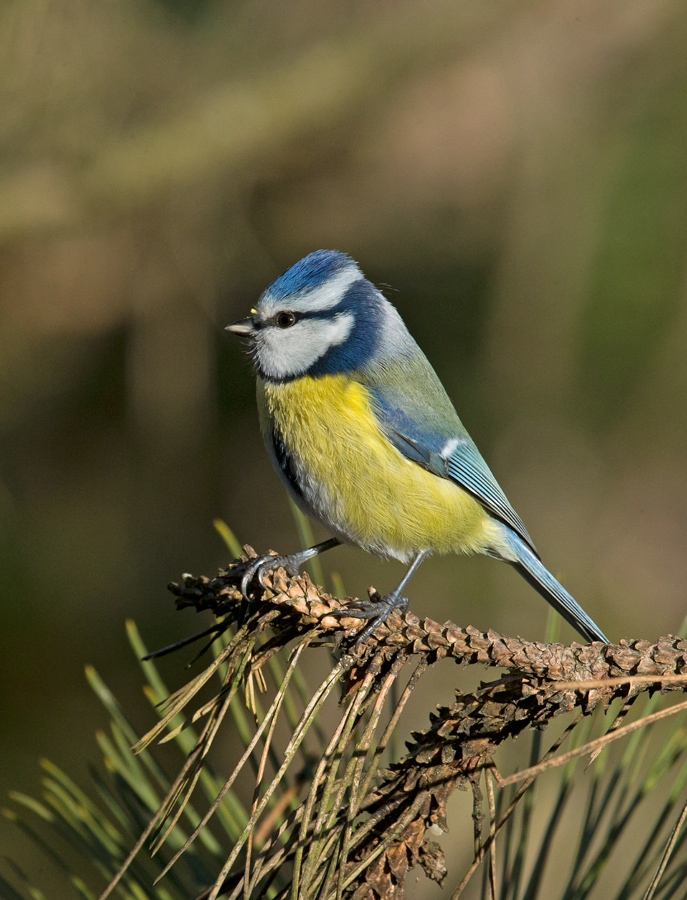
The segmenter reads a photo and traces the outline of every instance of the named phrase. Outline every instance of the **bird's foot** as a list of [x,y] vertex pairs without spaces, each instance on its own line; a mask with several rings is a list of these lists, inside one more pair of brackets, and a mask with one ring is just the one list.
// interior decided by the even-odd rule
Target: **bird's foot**
[[327,550],[339,545],[341,541],[337,538],[330,538],[324,541],[304,550],[285,556],[269,554],[248,560],[241,579],[241,592],[244,598],[248,600],[248,590],[251,583],[256,576],[261,587],[265,589],[264,577],[270,571],[283,567],[289,576],[294,577],[298,575],[301,567],[307,562]]
[[274,554],[266,554],[247,561],[245,570],[242,575],[240,586],[241,593],[245,599],[249,600],[249,587],[256,577],[261,588],[266,589],[264,578],[270,572],[282,567],[286,570],[287,574],[293,577],[298,575],[300,565],[305,561],[298,552],[289,556],[282,556]]
[[378,599],[358,600],[353,604],[339,609],[330,613],[338,616],[371,620],[356,638],[355,647],[359,648],[376,629],[387,620],[390,614],[396,610],[406,611],[408,604],[408,598],[401,595],[399,591],[395,590]]

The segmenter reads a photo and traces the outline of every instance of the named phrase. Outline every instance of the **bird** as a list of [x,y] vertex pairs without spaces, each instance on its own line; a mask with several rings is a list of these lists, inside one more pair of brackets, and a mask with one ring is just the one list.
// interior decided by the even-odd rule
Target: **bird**
[[356,643],[363,641],[396,609],[407,609],[406,584],[424,559],[435,553],[484,554],[511,564],[586,641],[609,642],[602,631],[543,564],[530,536],[467,431],[432,366],[408,330],[396,308],[365,275],[352,257],[338,250],[317,250],[301,258],[267,287],[247,316],[225,328],[246,340],[255,371],[260,428],[270,458],[296,505],[333,535],[328,540],[287,556],[263,555],[248,563],[240,587],[246,598],[256,577],[263,586],[266,573],[282,566],[293,576],[307,560],[340,544],[352,544],[381,557],[397,559],[409,567],[397,587],[377,600],[359,600],[344,613],[369,621]]

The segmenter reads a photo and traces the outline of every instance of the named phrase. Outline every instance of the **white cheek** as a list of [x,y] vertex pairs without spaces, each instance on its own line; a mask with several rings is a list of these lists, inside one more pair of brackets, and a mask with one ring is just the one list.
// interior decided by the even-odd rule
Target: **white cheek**
[[267,328],[259,336],[256,352],[260,366],[268,376],[282,378],[304,373],[332,347],[340,345],[347,339],[353,327],[354,319],[352,313],[343,313],[330,320],[305,319],[288,329]]
[[347,339],[351,332],[354,322],[354,316],[350,313],[341,313],[332,320],[318,322],[314,319],[312,323],[320,326],[319,334],[321,343],[325,348],[324,353],[331,347],[340,345]]

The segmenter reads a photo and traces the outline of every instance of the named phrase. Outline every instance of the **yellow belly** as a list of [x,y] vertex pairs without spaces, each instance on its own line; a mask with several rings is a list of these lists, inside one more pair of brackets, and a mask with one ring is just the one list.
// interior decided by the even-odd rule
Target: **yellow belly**
[[419,550],[428,549],[434,552],[481,552],[498,542],[499,525],[474,498],[451,481],[436,476],[404,457],[386,438],[379,428],[365,387],[340,374],[316,378],[303,377],[285,384],[258,382],[258,402],[263,433],[274,427],[285,442],[307,502],[315,516],[342,537],[380,555],[406,560]]

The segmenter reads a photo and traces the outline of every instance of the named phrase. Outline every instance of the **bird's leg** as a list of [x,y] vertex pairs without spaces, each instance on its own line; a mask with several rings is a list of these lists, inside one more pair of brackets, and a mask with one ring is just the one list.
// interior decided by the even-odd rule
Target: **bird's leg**
[[365,619],[372,619],[356,639],[356,647],[360,646],[377,627],[386,621],[391,612],[396,609],[406,610],[408,603],[408,598],[402,595],[402,591],[409,580],[421,563],[429,553],[429,549],[419,551],[398,586],[392,591],[382,597],[379,601],[367,600],[358,600],[355,605],[343,608],[337,611],[336,615]]
[[241,593],[248,600],[248,588],[256,575],[261,586],[265,589],[264,576],[270,571],[283,567],[291,577],[299,574],[300,567],[308,561],[323,552],[339,545],[341,541],[337,538],[331,538],[312,547],[287,556],[271,555],[264,555],[249,561],[241,579]]

